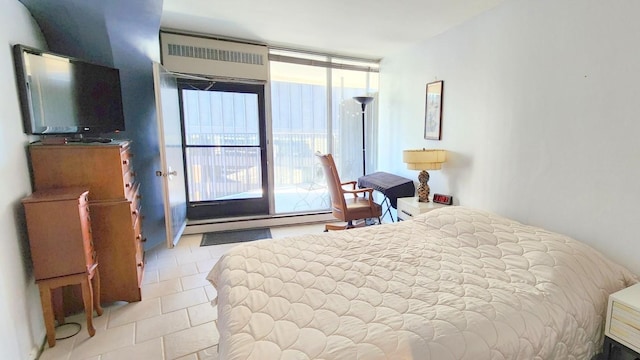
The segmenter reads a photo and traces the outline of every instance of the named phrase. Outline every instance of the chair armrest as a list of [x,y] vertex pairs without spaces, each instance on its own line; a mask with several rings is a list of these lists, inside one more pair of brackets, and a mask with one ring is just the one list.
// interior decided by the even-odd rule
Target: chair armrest
[[347,194],[351,194],[355,196],[353,197],[358,197],[358,194],[363,193],[363,197],[364,195],[364,193],[368,193],[370,202],[371,202],[372,196],[372,194],[374,190],[373,188],[360,188],[362,189],[348,190],[343,190],[343,193]]
[[355,181],[350,181],[346,182],[340,184],[342,185],[340,186],[351,185],[352,189],[356,189],[356,186],[357,182]]

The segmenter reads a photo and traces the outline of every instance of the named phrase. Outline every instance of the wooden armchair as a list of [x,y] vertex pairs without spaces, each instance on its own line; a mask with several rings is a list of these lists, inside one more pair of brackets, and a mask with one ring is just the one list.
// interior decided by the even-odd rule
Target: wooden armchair
[[[331,208],[333,216],[347,224],[343,226],[339,226],[334,224],[327,224],[324,231],[347,229],[366,225],[365,224],[367,218],[378,218],[378,222],[381,223],[380,219],[382,212],[381,206],[373,201],[373,189],[369,188],[356,189],[356,181],[352,181],[341,183],[332,155],[316,153],[320,161],[324,171],[331,200]],[[352,223],[355,220],[364,220],[357,224]],[[350,190],[344,188],[350,184]]]

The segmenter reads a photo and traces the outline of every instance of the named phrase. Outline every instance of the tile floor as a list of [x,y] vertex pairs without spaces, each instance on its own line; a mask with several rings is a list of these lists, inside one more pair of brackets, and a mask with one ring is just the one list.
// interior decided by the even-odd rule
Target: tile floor
[[[146,262],[142,290],[142,301],[134,303],[119,302],[105,306],[103,316],[93,318],[96,331],[95,337],[88,337],[83,313],[66,318],[67,322],[76,322],[82,325],[81,332],[65,340],[58,340],[53,348],[46,346],[39,360],[125,360],[130,359],[193,360],[218,359],[217,353],[218,335],[214,321],[217,317],[217,310],[210,303],[216,296],[216,292],[205,277],[216,262],[234,244],[200,247],[201,235],[184,235],[174,249],[159,247],[146,251]],[[271,229],[273,239],[301,234],[322,232],[324,224],[277,227]],[[68,329],[60,328],[57,333],[57,337],[62,337]]]

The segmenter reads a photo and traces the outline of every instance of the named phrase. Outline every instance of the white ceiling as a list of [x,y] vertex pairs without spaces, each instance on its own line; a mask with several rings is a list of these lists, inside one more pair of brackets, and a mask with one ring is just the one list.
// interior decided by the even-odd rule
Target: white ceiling
[[378,59],[441,33],[499,4],[504,0],[327,0],[320,1],[297,0],[164,0],[161,26],[166,29],[173,29],[253,41],[269,45],[301,49],[373,59]]

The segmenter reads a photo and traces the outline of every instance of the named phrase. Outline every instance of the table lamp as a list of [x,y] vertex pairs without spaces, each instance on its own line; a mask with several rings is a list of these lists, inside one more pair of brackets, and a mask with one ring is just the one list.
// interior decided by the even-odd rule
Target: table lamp
[[426,170],[437,170],[441,169],[441,165],[446,161],[446,150],[434,150],[421,149],[417,150],[403,150],[403,162],[407,164],[407,169],[417,170],[421,170],[418,179],[420,184],[417,189],[419,202],[429,202],[430,187],[428,186],[429,174]]

